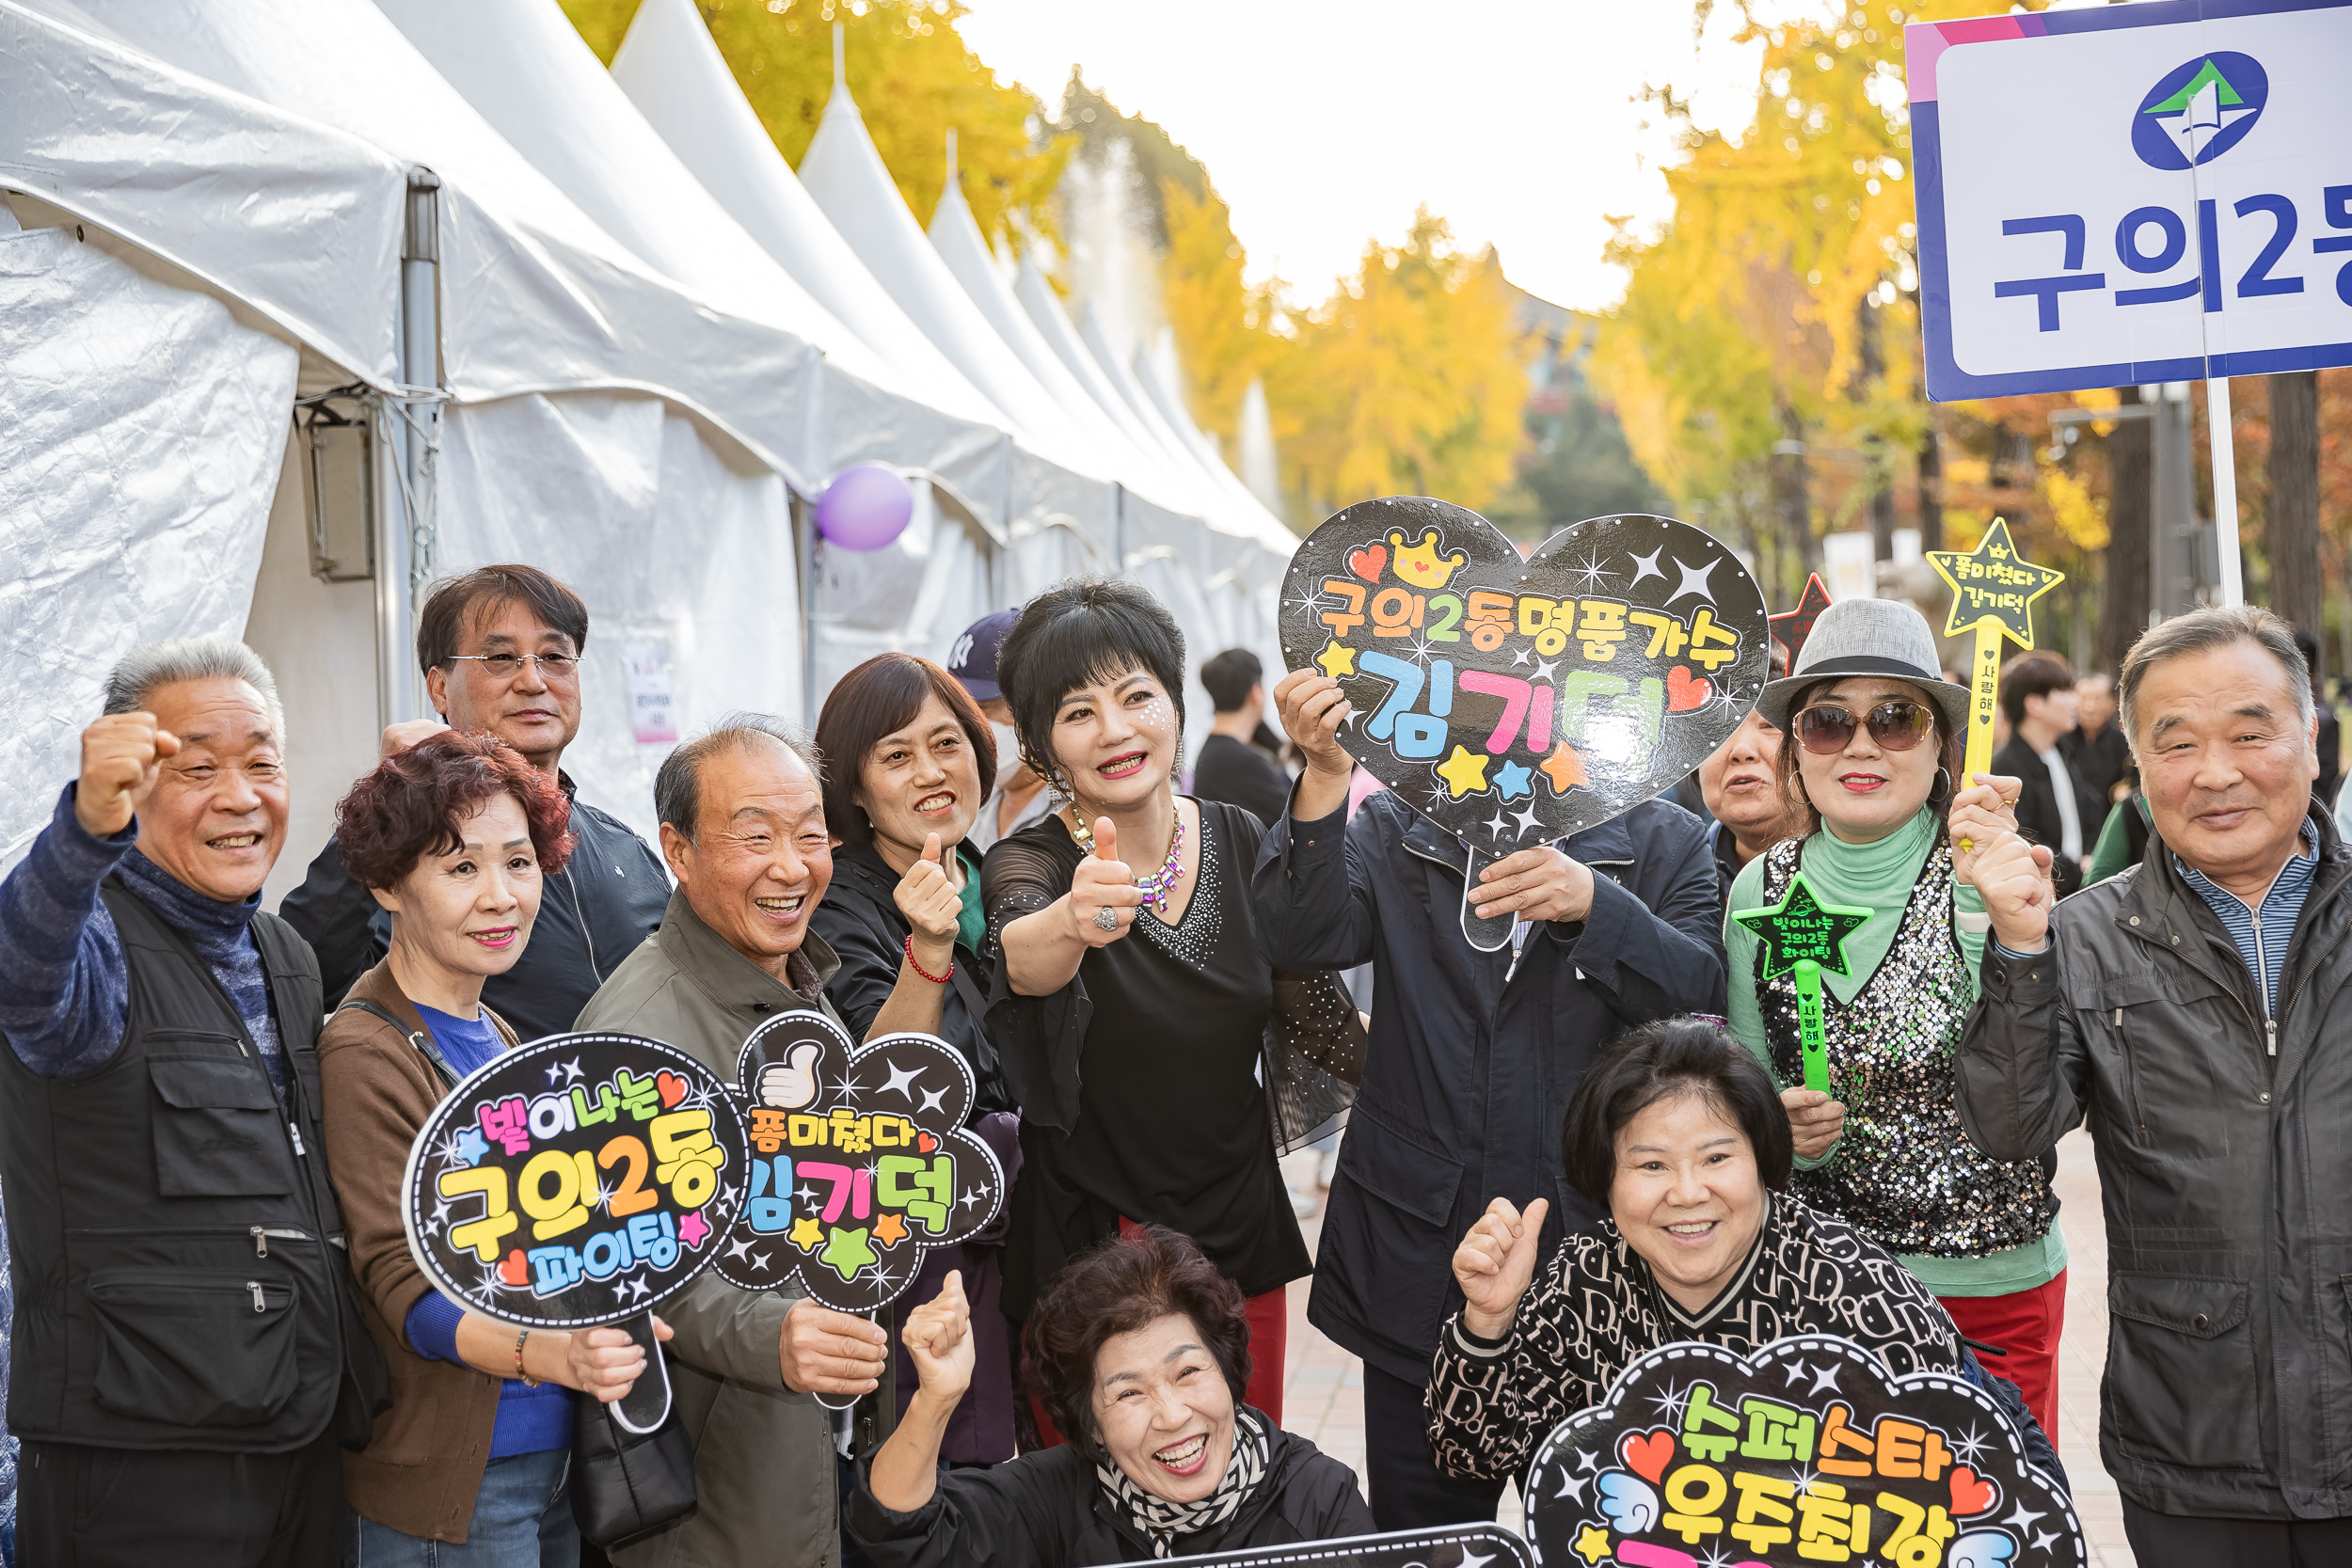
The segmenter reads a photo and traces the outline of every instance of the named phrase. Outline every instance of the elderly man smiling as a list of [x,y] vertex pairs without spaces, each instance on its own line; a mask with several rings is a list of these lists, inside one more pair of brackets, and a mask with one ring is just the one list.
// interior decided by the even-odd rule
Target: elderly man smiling
[[240,642],[203,638],[134,649],[108,677],[103,714],[82,734],[79,779],[63,789],[53,819],[0,890],[0,1117],[15,1299],[9,1421],[24,1442],[18,1538],[22,1561],[306,1566],[334,1560],[342,1510],[339,1442],[365,1443],[385,1372],[349,1302],[342,1224],[325,1166],[314,1044],[324,1011],[312,952],[284,924],[258,911],[259,891],[283,846],[288,808],[279,704],[267,668]]
[[1993,924],[1981,999],[1961,1050],[1959,1104],[1970,1137],[1994,1158],[2032,1158],[2087,1117],[2095,1132],[2109,1248],[2111,1328],[2103,1398],[2102,1457],[2122,1494],[2127,1532],[2141,1565],[2352,1562],[2352,1237],[2344,1211],[2352,1191],[2352,853],[2311,799],[2316,726],[2307,669],[2286,623],[2263,609],[2204,609],[2157,625],[2134,644],[2119,680],[2122,725],[2138,763],[2154,831],[2139,865],[2050,908],[2047,847],[2030,846],[1973,805],[1953,811],[1950,835],[1998,862],[1976,877]]
[[[737,714],[669,754],[654,785],[663,854],[677,883],[660,929],[620,965],[581,1013],[578,1026],[646,1035],[691,1052],[723,1078],[733,1077],[743,1039],[779,1010],[817,1008],[838,1021],[821,990],[840,962],[808,921],[831,881],[832,859],[817,755],[798,731],[768,716]],[[837,1486],[829,1413],[810,1396],[856,1397],[876,1391],[884,1371],[884,1333],[872,1323],[780,1292],[748,1294],[707,1274],[668,1309],[677,1410],[695,1442],[698,1511],[690,1518],[612,1554],[623,1568],[665,1568],[757,1562],[787,1568],[833,1568],[839,1560]]]

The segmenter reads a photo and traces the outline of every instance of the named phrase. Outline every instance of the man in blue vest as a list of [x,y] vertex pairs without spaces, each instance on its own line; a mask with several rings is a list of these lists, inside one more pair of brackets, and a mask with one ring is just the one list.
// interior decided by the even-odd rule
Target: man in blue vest
[[62,791],[53,819],[0,890],[0,1148],[14,1250],[8,1423],[23,1443],[17,1540],[22,1561],[304,1568],[336,1560],[342,1504],[339,1445],[362,1446],[384,1398],[384,1367],[351,1307],[342,1225],[324,1159],[314,1043],[324,1008],[310,949],[258,904],[262,886],[283,844],[288,808],[280,709],[268,670],[241,642],[200,638],[140,647],[107,680],[104,715],[83,733],[80,778]]

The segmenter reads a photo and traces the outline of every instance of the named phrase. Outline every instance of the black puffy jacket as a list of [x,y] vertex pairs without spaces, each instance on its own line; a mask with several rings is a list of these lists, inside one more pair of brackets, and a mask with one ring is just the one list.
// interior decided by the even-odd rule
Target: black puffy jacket
[[2102,1398],[2101,1458],[2126,1497],[2159,1513],[2279,1519],[2352,1516],[2352,857],[2324,812],[2312,811],[2309,827],[2323,848],[2280,977],[2276,1056],[2267,1052],[2262,996],[2231,938],[2154,836],[2139,865],[2058,904],[2047,953],[2010,958],[1988,945],[1981,999],[1960,1049],[1958,1104],[1970,1137],[1994,1158],[2032,1158],[2086,1119],[2095,1138],[2108,1246],[2110,1334]]

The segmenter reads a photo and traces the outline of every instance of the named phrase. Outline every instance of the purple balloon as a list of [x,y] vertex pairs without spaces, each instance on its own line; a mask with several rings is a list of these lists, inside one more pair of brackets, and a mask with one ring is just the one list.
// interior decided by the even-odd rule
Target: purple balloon
[[898,470],[884,464],[868,462],[854,465],[842,471],[831,483],[816,506],[816,521],[818,532],[827,541],[849,550],[874,551],[890,546],[906,527],[913,512],[913,491]]

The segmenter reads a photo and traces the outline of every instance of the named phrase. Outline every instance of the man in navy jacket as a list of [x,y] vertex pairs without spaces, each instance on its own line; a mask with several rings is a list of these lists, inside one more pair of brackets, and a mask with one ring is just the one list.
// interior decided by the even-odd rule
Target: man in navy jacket
[[1383,1531],[1493,1517],[1502,1484],[1449,1478],[1438,1470],[1428,1444],[1422,1397],[1441,1322],[1462,1304],[1449,1264],[1454,1247],[1492,1197],[1551,1198],[1542,1255],[1568,1229],[1602,1216],[1565,1184],[1559,1159],[1564,1111],[1595,1051],[1624,1029],[1674,1013],[1723,1011],[1725,987],[1718,877],[1702,822],[1666,800],[1646,802],[1559,845],[1518,852],[1486,870],[1481,915],[1518,914],[1513,942],[1490,954],[1470,947],[1458,920],[1468,852],[1461,844],[1384,791],[1343,816],[1353,762],[1336,737],[1350,707],[1330,678],[1295,671],[1275,690],[1284,725],[1309,762],[1285,816],[1265,836],[1252,879],[1253,910],[1262,955],[1273,965],[1346,968],[1371,961],[1375,976],[1368,1058],[1323,1221],[1309,1320],[1363,1360],[1367,1476],[1373,1511]]

